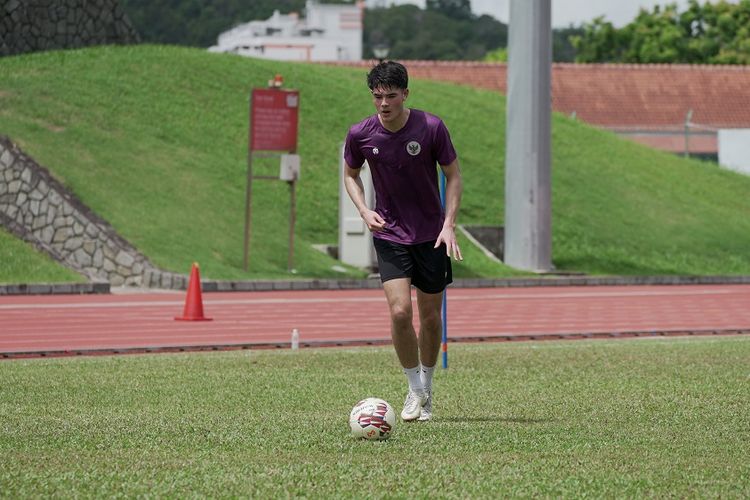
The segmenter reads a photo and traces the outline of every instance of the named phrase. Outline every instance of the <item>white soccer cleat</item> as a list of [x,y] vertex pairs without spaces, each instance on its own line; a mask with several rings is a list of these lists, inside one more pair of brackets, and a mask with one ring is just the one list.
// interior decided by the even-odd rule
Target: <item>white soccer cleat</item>
[[423,391],[415,392],[409,390],[401,414],[401,418],[405,421],[412,421],[418,419],[421,414],[422,407],[428,399],[428,393]]
[[428,389],[427,393],[427,397],[426,402],[422,405],[420,415],[418,419],[420,421],[429,421],[432,417],[433,414],[432,409],[432,391]]

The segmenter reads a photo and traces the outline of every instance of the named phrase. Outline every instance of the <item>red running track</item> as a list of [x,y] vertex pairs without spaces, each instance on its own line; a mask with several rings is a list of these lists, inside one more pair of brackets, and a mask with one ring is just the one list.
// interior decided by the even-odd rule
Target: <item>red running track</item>
[[[181,315],[186,292],[109,295],[17,296],[0,296],[0,358],[40,355],[59,355],[193,349],[287,346],[292,328],[299,328],[302,345],[324,345],[386,343],[390,341],[388,315],[382,290],[302,291],[203,293],[205,314],[214,320],[209,322],[174,321],[174,317]],[[666,335],[696,333],[750,333],[750,285],[496,288],[488,289],[450,289],[448,293],[448,333],[451,340],[504,340],[538,338],[577,338],[591,336]]]

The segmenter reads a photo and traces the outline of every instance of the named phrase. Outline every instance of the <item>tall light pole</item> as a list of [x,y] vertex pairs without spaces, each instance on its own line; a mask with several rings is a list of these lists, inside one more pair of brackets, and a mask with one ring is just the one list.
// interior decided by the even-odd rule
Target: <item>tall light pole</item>
[[379,63],[383,62],[385,58],[387,58],[389,51],[389,46],[385,44],[379,43],[381,44],[377,44],[372,48],[374,56],[377,58]]
[[509,25],[506,142],[504,261],[508,266],[542,273],[551,269],[551,65],[552,60],[551,27],[551,0],[511,0]]

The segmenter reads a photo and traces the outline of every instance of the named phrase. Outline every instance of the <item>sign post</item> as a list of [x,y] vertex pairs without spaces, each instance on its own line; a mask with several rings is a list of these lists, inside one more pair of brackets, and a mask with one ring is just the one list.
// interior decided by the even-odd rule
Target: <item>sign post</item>
[[[280,74],[269,82],[269,88],[253,88],[250,100],[248,153],[243,262],[244,271],[248,271],[252,212],[252,187],[253,179],[281,180],[288,182],[290,189],[290,216],[288,270],[293,270],[293,256],[294,228],[296,216],[296,182],[299,177],[299,156],[295,154],[297,150],[298,128],[299,90],[281,89],[282,81]],[[252,167],[253,157],[281,157],[280,176],[259,176],[253,175]]]

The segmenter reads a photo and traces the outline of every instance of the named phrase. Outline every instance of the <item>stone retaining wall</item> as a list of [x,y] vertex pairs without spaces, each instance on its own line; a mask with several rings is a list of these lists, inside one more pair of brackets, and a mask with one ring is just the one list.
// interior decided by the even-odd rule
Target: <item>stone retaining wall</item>
[[45,169],[24,153],[6,137],[0,136],[0,223],[16,236],[29,242],[67,267],[80,273],[92,281],[106,281],[116,286],[125,285],[181,289],[186,287],[188,277],[163,271],[157,268],[128,242],[117,234],[113,227],[96,214],[71,193]]
[[0,0],[0,56],[48,50],[74,48],[94,45],[139,43],[140,38],[116,0]]

